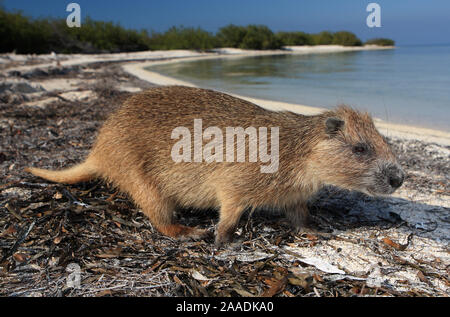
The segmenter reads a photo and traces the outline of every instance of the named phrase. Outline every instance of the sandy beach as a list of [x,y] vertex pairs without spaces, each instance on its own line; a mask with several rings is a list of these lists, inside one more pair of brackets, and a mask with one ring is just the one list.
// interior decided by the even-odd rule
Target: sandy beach
[[[281,214],[264,210],[243,217],[234,244],[222,250],[215,250],[211,241],[179,242],[161,236],[126,196],[100,181],[69,186],[49,183],[25,173],[22,168],[29,166],[58,169],[80,162],[89,152],[98,130],[107,116],[132,94],[159,85],[193,85],[143,69],[156,64],[184,62],[209,58],[240,58],[248,56],[278,54],[315,54],[367,49],[391,49],[376,47],[290,47],[282,51],[246,51],[235,49],[222,49],[209,52],[181,51],[160,51],[96,55],[0,55],[0,256],[0,296],[252,296],[263,296],[278,283],[283,286],[282,296],[316,296],[316,292],[331,295],[348,296],[356,294],[372,296],[449,296],[448,264],[450,260],[448,251],[450,198],[449,181],[450,134],[442,131],[401,125],[376,119],[376,125],[388,138],[407,174],[404,185],[392,197],[376,198],[332,188],[323,189],[309,204],[314,221],[320,230],[317,234],[302,235],[292,232]],[[213,231],[217,220],[217,212],[184,210],[177,215],[181,223],[203,227]],[[307,114],[316,114],[323,109],[308,106],[237,96],[274,111],[286,110]],[[82,288],[75,289],[65,286],[66,269],[69,263],[79,263],[83,278]]]

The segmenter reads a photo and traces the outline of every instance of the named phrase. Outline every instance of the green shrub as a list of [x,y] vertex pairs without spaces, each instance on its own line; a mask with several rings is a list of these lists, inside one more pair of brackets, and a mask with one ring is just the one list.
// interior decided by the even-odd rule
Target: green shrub
[[49,24],[43,21],[33,21],[24,16],[20,12],[14,13],[8,13],[0,9],[0,52],[10,52],[14,50],[18,53],[43,53],[48,50],[49,38],[51,30]]
[[14,51],[25,54],[32,53],[49,53],[53,51],[57,53],[92,53],[105,52],[138,51],[149,49],[148,42],[148,35],[145,33],[126,29],[117,24],[110,22],[95,21],[89,18],[84,20],[81,28],[68,28],[64,19],[32,19],[25,16],[20,12],[10,13],[0,9],[0,52],[10,52]]
[[323,31],[317,34],[312,34],[311,36],[313,45],[328,45],[332,44],[333,40],[333,35],[331,32],[327,31]]
[[132,30],[127,30],[118,24],[110,22],[95,21],[88,17],[83,22],[81,28],[69,28],[64,25],[58,26],[63,30],[65,30],[74,41],[80,43],[85,43],[80,47],[91,48],[95,51],[106,52],[135,51],[139,51],[148,49],[147,39],[145,33]]
[[282,43],[276,38],[274,34],[267,26],[261,25],[250,25],[246,27],[246,33],[240,45],[240,48],[247,49],[263,50],[266,49],[278,49],[282,47]]
[[311,35],[303,32],[278,32],[276,35],[277,39],[281,42],[283,46],[293,46],[310,45],[314,45],[314,43]]
[[217,40],[221,47],[231,47],[236,48],[240,47],[241,43],[242,43],[247,31],[246,27],[233,25],[234,24],[230,24],[230,25],[220,28],[217,34],[216,33]]
[[395,41],[390,39],[384,38],[373,38],[375,39],[371,39],[365,42],[366,45],[371,45],[388,46],[393,46],[395,45]]
[[350,32],[345,31],[341,31],[333,34],[333,39],[332,44],[338,45],[349,46],[360,46],[362,45],[362,41],[354,34]]
[[216,35],[217,43],[220,47],[229,47],[260,50],[265,49],[281,49],[282,43],[267,26],[261,25],[235,26],[237,25],[230,24],[230,25],[221,28]]
[[217,44],[217,40],[215,36],[209,32],[203,30],[199,28],[172,27],[169,30],[162,34],[156,33],[152,33],[148,41],[150,49],[163,49],[167,50],[174,49],[188,49],[205,50],[215,48]]

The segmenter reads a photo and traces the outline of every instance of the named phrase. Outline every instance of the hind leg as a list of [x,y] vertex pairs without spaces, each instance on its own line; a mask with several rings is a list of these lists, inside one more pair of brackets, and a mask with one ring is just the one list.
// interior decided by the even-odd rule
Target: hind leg
[[229,202],[223,202],[220,211],[220,218],[217,229],[216,234],[215,242],[216,246],[220,246],[227,243],[231,242],[233,234],[235,231],[241,217],[245,209],[241,206],[235,205]]
[[174,223],[174,218],[175,204],[170,200],[162,196],[156,187],[148,183],[135,178],[126,191],[130,193],[135,202],[149,218],[152,224],[158,231],[167,236],[183,240],[184,239],[200,239],[206,236],[208,232],[207,230],[197,228],[189,227]]

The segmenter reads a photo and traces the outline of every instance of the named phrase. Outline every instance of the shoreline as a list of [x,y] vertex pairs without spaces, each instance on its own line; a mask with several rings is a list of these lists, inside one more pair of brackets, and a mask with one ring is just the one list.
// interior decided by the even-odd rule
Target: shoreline
[[[233,58],[242,58],[260,55],[274,55],[274,52],[242,52],[243,50],[232,49],[231,54],[227,50],[223,55],[211,56],[192,56],[181,58],[158,61],[150,61],[126,64],[122,66],[123,70],[132,75],[137,77],[142,80],[158,85],[182,85],[192,87],[199,87],[192,83],[167,76],[145,69],[152,66],[208,59]],[[375,124],[382,134],[387,136],[410,140],[417,140],[435,143],[450,147],[450,133],[440,130],[388,122],[378,118],[374,118]],[[327,109],[316,107],[300,104],[296,104],[279,101],[255,98],[226,92],[226,93],[253,103],[269,110],[278,111],[286,110],[305,115],[315,115]],[[333,47],[310,49],[307,47],[296,47],[298,51],[287,51],[293,54],[310,54],[333,53],[362,50],[366,47],[350,48],[334,46]],[[393,49],[390,47],[388,48],[373,47],[365,49]],[[284,54],[279,52],[277,54]]]

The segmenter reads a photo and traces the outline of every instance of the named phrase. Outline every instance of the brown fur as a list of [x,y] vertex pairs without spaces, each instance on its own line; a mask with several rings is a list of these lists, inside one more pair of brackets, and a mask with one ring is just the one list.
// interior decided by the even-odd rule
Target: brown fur
[[[251,103],[225,94],[209,90],[176,86],[151,89],[133,96],[106,121],[89,156],[84,163],[67,170],[56,172],[30,168],[31,173],[49,180],[71,184],[97,177],[102,178],[116,185],[123,191],[128,193],[160,232],[171,237],[190,237],[199,238],[206,233],[200,229],[187,227],[174,223],[173,214],[176,207],[220,208],[220,219],[217,230],[216,243],[229,241],[244,210],[264,206],[284,209],[294,225],[298,227],[304,224],[308,214],[306,200],[322,186],[328,184],[374,193],[370,186],[375,186],[371,172],[383,161],[395,164],[395,158],[385,140],[377,131],[369,115],[357,112],[347,107],[343,107],[314,116],[305,116],[288,112],[275,112],[266,110]],[[183,126],[193,131],[193,121],[199,118],[203,120],[203,128],[216,126],[225,131],[225,127],[279,127],[279,170],[271,174],[260,173],[260,162],[224,163],[175,163],[171,157],[171,149],[176,140],[171,139],[172,129]],[[326,119],[336,116],[346,123],[332,135],[325,131]],[[352,145],[364,142],[370,145],[371,156],[361,157],[352,153]]]

